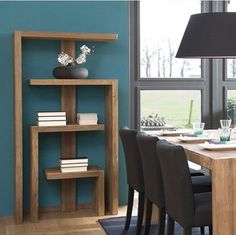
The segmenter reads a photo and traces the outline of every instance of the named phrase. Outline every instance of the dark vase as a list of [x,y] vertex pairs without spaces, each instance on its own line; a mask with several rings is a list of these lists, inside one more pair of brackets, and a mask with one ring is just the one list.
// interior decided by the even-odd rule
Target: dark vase
[[53,76],[58,79],[84,79],[88,77],[88,70],[86,68],[82,67],[79,66],[74,64],[69,64],[71,65],[64,66],[60,66],[53,69]]

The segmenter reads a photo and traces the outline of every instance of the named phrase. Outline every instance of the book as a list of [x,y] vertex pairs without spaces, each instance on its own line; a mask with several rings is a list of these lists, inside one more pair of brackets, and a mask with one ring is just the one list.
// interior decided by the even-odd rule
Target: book
[[38,121],[58,121],[58,120],[62,121],[66,121],[66,116],[40,116],[36,119],[38,119]]
[[73,164],[60,164],[61,169],[62,168],[64,168],[67,167],[65,168],[70,167],[84,167],[88,166],[88,163],[75,163]]
[[85,167],[74,167],[62,168],[60,169],[62,173],[78,172],[87,171],[87,166]]
[[61,164],[67,164],[82,163],[88,163],[88,158],[86,157],[78,157],[80,158],[68,159],[60,159],[59,162]]
[[97,119],[97,115],[98,117],[97,113],[77,113],[77,119],[85,119],[83,120],[92,119]]
[[37,122],[38,126],[65,126],[66,125],[66,121],[39,121]]
[[82,120],[78,120],[77,124],[78,123],[80,125],[97,125],[97,120],[89,121],[91,120],[83,120],[85,121]]
[[66,116],[66,112],[38,112],[37,115],[38,117],[53,116]]

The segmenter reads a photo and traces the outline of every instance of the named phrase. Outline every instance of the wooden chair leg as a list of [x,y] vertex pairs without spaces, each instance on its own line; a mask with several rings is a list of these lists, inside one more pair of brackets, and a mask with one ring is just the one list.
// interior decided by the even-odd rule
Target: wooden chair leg
[[209,235],[212,235],[212,226],[209,226]]
[[128,230],[129,228],[132,214],[133,202],[134,194],[134,190],[133,188],[129,186],[128,198],[128,202],[126,215],[125,230]]
[[202,226],[201,228],[200,226],[201,235],[204,235],[205,233],[204,226]]
[[165,208],[159,208],[159,224],[158,231],[158,235],[164,235],[165,231],[165,227],[166,213]]
[[144,234],[147,235],[149,235],[150,229],[151,220],[152,214],[152,207],[153,205],[151,201],[147,199],[146,206],[146,215],[145,226],[145,230]]
[[145,200],[144,194],[143,192],[139,192],[138,205],[138,216],[137,220],[136,235],[142,234],[141,233],[142,228],[142,224],[144,209],[144,198]]
[[184,228],[184,235],[192,235],[192,228]]
[[174,235],[174,230],[175,222],[168,214],[167,216],[167,235]]

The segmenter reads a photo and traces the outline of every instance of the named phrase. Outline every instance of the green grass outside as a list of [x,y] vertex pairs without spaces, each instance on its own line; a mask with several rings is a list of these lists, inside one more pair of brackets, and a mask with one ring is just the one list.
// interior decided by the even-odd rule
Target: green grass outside
[[201,119],[201,92],[198,90],[180,90],[182,91],[176,90],[142,90],[141,93],[141,118],[146,117],[151,113],[158,114],[158,116],[164,117],[168,125],[172,125],[179,128],[182,127],[192,127],[192,125],[188,123],[190,108],[191,99],[193,102],[192,117],[190,123],[202,120]]

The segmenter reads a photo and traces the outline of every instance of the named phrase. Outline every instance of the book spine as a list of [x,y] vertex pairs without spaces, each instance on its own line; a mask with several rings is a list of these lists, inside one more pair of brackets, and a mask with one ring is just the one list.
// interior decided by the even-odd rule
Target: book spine
[[77,163],[73,164],[60,164],[60,167],[64,168],[73,167],[87,167],[88,165],[88,163]]
[[77,113],[77,116],[83,116],[87,117],[92,116],[93,117],[99,115],[96,113]]
[[71,160],[73,159],[70,159],[66,160],[59,160],[59,163],[62,164],[75,164],[84,163],[88,163],[88,159],[83,159],[79,160],[81,159],[77,159]]
[[79,119],[84,119],[82,120],[93,119],[97,119],[98,117],[99,116],[95,113],[93,113],[89,114],[91,113],[85,114],[79,114],[78,112],[77,117]]
[[38,121],[66,121],[66,116],[47,116],[43,117],[39,116],[38,119]]
[[97,121],[78,121],[77,123],[80,125],[97,125]]
[[66,116],[66,112],[39,112],[38,111],[37,116],[41,117],[50,116]]
[[62,168],[60,169],[62,173],[66,173],[75,172],[87,171],[87,167],[73,167],[69,168]]
[[66,125],[66,121],[39,121],[37,122],[38,126],[65,126]]

